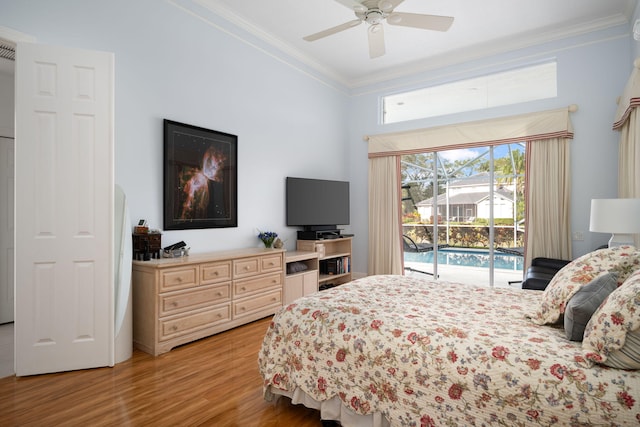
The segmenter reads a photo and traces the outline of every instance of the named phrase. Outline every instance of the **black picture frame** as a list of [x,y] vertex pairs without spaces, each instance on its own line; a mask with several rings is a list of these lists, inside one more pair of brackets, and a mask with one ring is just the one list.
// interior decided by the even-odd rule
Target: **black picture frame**
[[164,230],[172,230],[237,227],[237,136],[192,125],[164,119],[164,222]]

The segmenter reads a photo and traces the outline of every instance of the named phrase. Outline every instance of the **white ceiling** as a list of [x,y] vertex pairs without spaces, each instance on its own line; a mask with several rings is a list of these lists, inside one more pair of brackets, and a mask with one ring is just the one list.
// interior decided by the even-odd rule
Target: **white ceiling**
[[353,11],[335,0],[193,0],[330,77],[350,87],[356,87],[419,71],[453,64],[468,60],[626,23],[633,15],[637,0],[405,0],[394,10],[401,12],[453,16],[455,20],[448,32],[430,31],[384,24],[386,55],[370,60],[368,52],[367,24],[363,24],[313,42],[304,41],[302,37],[357,19]]

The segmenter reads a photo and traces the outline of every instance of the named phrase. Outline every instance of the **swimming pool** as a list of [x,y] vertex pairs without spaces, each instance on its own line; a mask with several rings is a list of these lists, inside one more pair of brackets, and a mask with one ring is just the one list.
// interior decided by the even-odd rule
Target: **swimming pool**
[[[443,264],[457,266],[485,268],[489,268],[489,251],[481,249],[447,248],[438,250],[438,264]],[[502,253],[494,250],[494,268],[515,271],[523,271],[524,257]],[[404,257],[405,262],[433,263],[434,251],[427,252],[405,252]]]

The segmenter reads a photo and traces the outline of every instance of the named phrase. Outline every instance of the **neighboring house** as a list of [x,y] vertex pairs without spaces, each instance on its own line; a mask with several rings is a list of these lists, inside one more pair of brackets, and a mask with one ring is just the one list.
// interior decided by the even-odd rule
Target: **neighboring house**
[[[441,194],[437,197],[437,212],[441,220],[447,218],[451,221],[462,222],[470,222],[477,218],[490,218],[490,182],[488,173],[481,173],[471,177],[459,179],[450,182],[445,193]],[[512,186],[500,186],[494,190],[493,198],[494,208],[494,218],[514,218],[514,210],[515,202]],[[430,198],[415,204],[422,221],[428,222],[432,220],[434,200]]]

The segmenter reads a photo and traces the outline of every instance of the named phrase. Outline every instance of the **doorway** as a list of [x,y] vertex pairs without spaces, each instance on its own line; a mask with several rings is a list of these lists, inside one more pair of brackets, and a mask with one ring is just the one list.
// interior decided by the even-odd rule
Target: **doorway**
[[9,45],[0,41],[0,377],[14,375],[14,284],[14,226],[14,159],[14,80],[15,68],[14,64],[15,50]]
[[524,247],[524,215],[525,143],[512,143],[492,146],[462,148],[402,156],[403,196],[403,235],[416,242],[414,249],[405,246],[404,265],[418,272],[426,271],[440,279],[489,286],[508,286],[521,280],[524,258],[517,253]]

